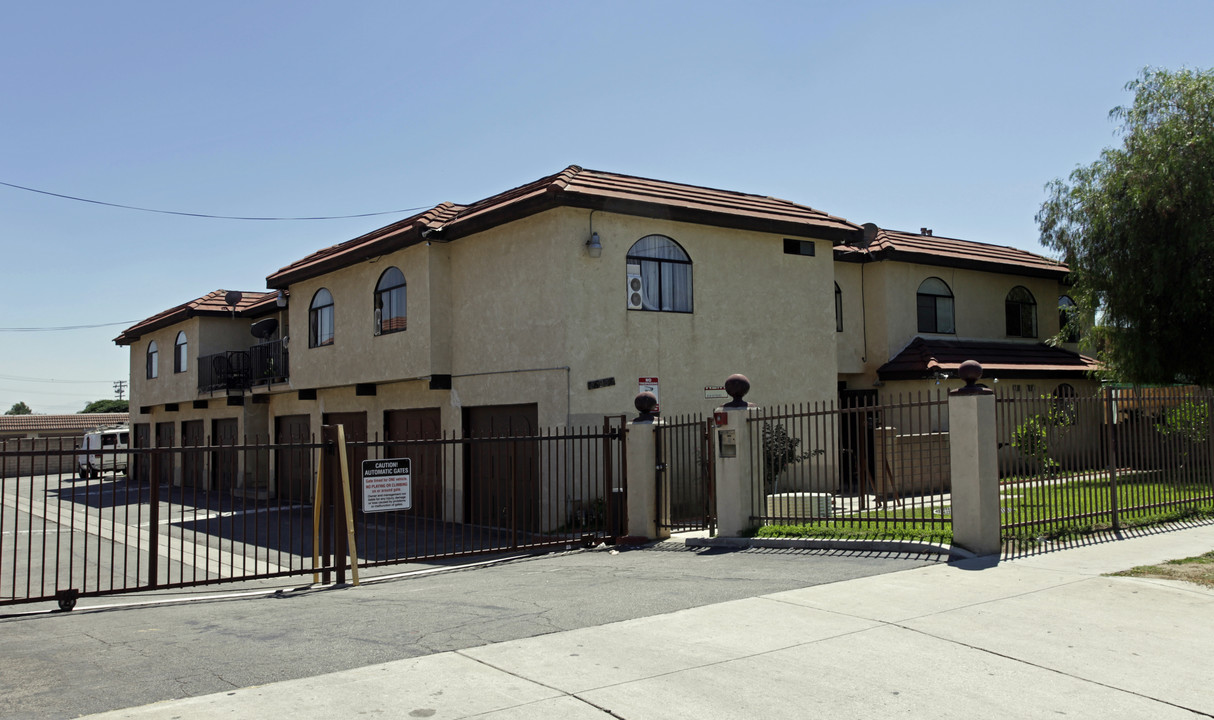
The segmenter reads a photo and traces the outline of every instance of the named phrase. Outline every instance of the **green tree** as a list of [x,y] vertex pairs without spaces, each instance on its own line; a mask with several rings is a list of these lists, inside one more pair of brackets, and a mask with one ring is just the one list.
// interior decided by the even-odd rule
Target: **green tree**
[[95,413],[120,413],[129,411],[129,402],[126,400],[119,400],[103,399],[88,403],[78,414]]
[[21,400],[13,405],[4,415],[28,415],[33,414],[32,409]]
[[763,469],[765,489],[768,494],[779,494],[779,479],[788,466],[824,453],[821,449],[803,452],[797,452],[802,440],[789,435],[785,427],[777,423],[764,423],[762,430]]
[[1204,443],[1209,437],[1209,407],[1205,402],[1190,400],[1186,400],[1176,406],[1170,407],[1165,410],[1160,422],[1155,424],[1156,430],[1166,436],[1177,436],[1185,441],[1179,450],[1181,466],[1187,463],[1190,452],[1194,445]]
[[1056,474],[1060,467],[1059,463],[1052,458],[1050,446],[1055,440],[1059,439],[1076,420],[1074,408],[1064,401],[1060,403],[1056,398],[1042,397],[1047,402],[1045,411],[1030,415],[1012,430],[1012,445],[1023,454],[1035,461],[1038,469],[1050,475]]
[[1071,269],[1079,322],[1102,315],[1094,346],[1111,375],[1120,380],[1139,383],[1184,381],[1205,384],[1214,383],[1214,220],[1214,70],[1168,70],[1147,68],[1125,88],[1135,94],[1132,105],[1114,108],[1109,116],[1120,123],[1121,147],[1105,149],[1094,164],[1077,167],[1065,182],[1059,178],[1047,184],[1047,198],[1036,217],[1043,245],[1059,251]]

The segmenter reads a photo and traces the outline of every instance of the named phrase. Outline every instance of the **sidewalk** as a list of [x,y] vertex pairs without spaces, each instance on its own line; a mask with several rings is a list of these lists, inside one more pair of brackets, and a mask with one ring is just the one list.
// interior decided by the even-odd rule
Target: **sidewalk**
[[349,671],[89,716],[95,718],[327,718],[351,715],[450,718],[531,719],[828,717],[835,718],[929,717],[940,718],[1072,716],[1076,717],[1189,718],[1214,715],[1214,691],[1209,682],[1214,632],[1214,591],[1167,581],[1101,577],[1105,573],[1214,550],[1214,526],[1201,526],[999,562],[977,559],[796,590],[634,620],[360,668]]

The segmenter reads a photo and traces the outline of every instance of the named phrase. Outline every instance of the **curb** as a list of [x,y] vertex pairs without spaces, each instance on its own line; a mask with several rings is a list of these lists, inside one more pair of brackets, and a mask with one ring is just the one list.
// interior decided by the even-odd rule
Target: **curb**
[[739,549],[761,548],[772,549],[825,549],[929,554],[945,556],[950,560],[970,559],[978,556],[960,547],[935,543],[905,540],[828,539],[820,538],[801,538],[689,537],[681,539],[672,539],[665,542],[682,543],[690,547],[715,547]]

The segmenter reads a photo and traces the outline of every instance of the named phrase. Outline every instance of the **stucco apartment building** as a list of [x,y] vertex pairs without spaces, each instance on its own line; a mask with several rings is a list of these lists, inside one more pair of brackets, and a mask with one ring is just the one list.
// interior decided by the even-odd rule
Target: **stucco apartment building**
[[448,203],[299,259],[267,277],[268,292],[213,292],[128,327],[115,341],[131,348],[131,420],[136,443],[198,445],[258,436],[279,441],[317,432],[322,424],[342,423],[353,437],[397,438],[529,432],[540,427],[602,425],[604,416],[630,413],[641,378],[656,378],[663,414],[707,412],[722,402],[712,389],[736,371],[749,376],[753,389],[747,400],[766,405],[934,387],[965,357],[978,358],[1001,379],[1050,393],[1064,382],[1079,387],[1092,363],[1069,345],[1052,349],[1041,342],[1059,331],[1058,304],[1066,289],[1066,266],[1024,251],[863,226],[784,200],[573,167],[469,205]]

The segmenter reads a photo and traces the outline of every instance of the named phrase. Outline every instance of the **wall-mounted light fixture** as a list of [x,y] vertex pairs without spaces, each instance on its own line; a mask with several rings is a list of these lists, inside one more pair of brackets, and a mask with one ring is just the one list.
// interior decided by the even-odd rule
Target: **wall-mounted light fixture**
[[280,308],[285,308],[287,305],[287,299],[285,293],[281,289],[277,291],[276,302],[276,306]]
[[588,255],[593,258],[600,258],[603,250],[598,233],[594,232],[586,243],[586,247]]

